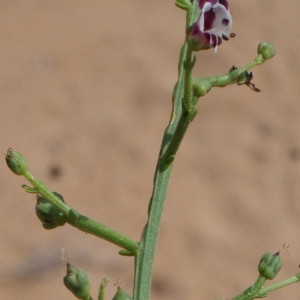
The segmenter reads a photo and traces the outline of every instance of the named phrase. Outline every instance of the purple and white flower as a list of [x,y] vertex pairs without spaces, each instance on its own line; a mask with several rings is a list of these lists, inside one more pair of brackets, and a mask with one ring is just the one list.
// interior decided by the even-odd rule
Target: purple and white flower
[[217,52],[217,47],[222,43],[222,39],[227,40],[230,36],[230,32],[232,25],[232,18],[229,12],[229,8],[227,0],[197,0],[198,6],[201,11],[201,13],[197,22],[193,24],[189,30],[187,38],[189,44],[194,51],[206,49],[213,47]]

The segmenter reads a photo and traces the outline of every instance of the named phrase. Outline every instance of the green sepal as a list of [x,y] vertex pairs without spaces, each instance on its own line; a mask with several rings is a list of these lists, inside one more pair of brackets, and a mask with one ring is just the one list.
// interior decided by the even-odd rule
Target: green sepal
[[20,153],[13,150],[14,149],[9,148],[5,156],[7,165],[14,174],[19,175],[24,175],[28,170],[27,166],[27,162],[25,158]]
[[188,0],[177,0],[175,3],[176,6],[182,9],[187,11],[188,10],[190,9],[192,5],[190,1]]
[[132,300],[132,297],[130,296],[126,293],[119,287],[118,288],[118,289],[115,295],[112,300]]
[[262,257],[259,263],[258,268],[259,273],[265,278],[269,280],[270,280],[274,279],[280,270],[282,266],[282,261],[280,257],[279,256],[279,252],[275,254],[267,253],[265,253]]
[[120,250],[118,253],[122,256],[135,256],[135,253],[131,251],[125,250]]
[[40,192],[34,187],[30,187],[24,184],[21,186],[27,193],[36,194]]
[[[45,198],[39,195],[38,195],[35,209],[37,217],[39,218],[42,223],[43,227],[48,230],[56,228],[56,227],[65,225],[66,221],[66,216],[62,213],[53,205]],[[59,194],[55,192],[52,193],[57,196],[63,203],[64,201],[63,197]]]
[[90,291],[91,287],[88,278],[86,274],[83,270],[78,269],[67,263],[67,273],[63,280],[65,285],[74,295],[76,297],[83,300],[90,299]]

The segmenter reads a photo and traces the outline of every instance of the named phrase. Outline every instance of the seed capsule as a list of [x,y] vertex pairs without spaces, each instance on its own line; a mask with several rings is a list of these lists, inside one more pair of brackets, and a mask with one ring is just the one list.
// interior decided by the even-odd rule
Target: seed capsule
[[259,263],[258,268],[259,273],[264,277],[269,280],[270,280],[274,279],[280,270],[282,266],[282,262],[280,257],[279,256],[279,252],[275,254],[267,253],[265,253],[262,257]]
[[10,148],[9,148],[5,156],[7,165],[14,174],[19,175],[24,175],[28,169],[27,168],[27,162],[25,158],[19,153]]

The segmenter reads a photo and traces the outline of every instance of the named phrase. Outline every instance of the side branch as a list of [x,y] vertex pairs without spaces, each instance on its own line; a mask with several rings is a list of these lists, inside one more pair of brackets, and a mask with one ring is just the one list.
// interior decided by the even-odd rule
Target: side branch
[[108,241],[128,251],[131,255],[135,255],[140,245],[135,241],[102,224],[80,214],[66,204],[54,193],[48,189],[46,187],[41,181],[37,179],[28,171],[26,159],[19,153],[9,148],[6,155],[6,161],[8,166],[14,174],[24,176],[34,187],[23,186],[26,192],[37,194],[42,196],[66,217],[66,221],[71,225],[85,232],[96,236]]

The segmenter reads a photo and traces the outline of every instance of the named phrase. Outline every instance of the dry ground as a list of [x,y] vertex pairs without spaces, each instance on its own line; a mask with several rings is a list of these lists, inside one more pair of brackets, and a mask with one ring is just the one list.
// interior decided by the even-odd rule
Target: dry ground
[[[171,95],[177,74],[177,61],[184,34],[185,14],[170,1],[158,1],[0,0],[0,99],[1,103],[0,136],[2,154],[11,146],[27,157],[31,171],[52,189],[63,194],[67,203],[81,212],[138,240],[146,218],[147,205],[151,192],[153,174],[163,132],[171,112]],[[213,90],[198,103],[199,113],[189,129],[175,162],[161,229],[155,264],[152,299],[173,300],[231,298],[253,283],[257,275],[257,264],[263,252],[280,250],[284,265],[277,279],[282,279],[299,272],[300,254],[300,92],[299,17],[300,3],[295,1],[230,0],[236,38],[223,44],[216,55],[212,50],[197,54],[198,62],[194,75],[207,76],[226,73],[232,65],[241,66],[255,58],[257,45],[264,40],[273,42],[277,50],[276,57],[262,66],[254,69],[254,82],[263,91],[257,94],[244,85]],[[34,213],[35,199],[20,188],[25,180],[12,174],[5,166],[4,155],[0,168],[1,221],[0,260],[0,299],[46,300],[74,299],[61,283],[66,268],[61,258],[62,247],[69,253],[73,264],[86,270],[90,277],[95,296],[102,276],[107,275],[112,279],[107,291],[107,299],[112,299],[118,277],[125,291],[130,292],[133,284],[133,260],[117,255],[117,247],[67,226],[51,231],[44,231]],[[270,300],[299,300],[300,286],[296,285],[271,294]],[[282,249],[284,243],[289,245],[288,252]]]

